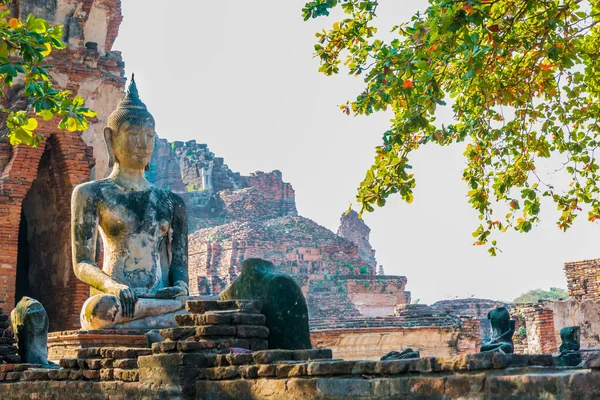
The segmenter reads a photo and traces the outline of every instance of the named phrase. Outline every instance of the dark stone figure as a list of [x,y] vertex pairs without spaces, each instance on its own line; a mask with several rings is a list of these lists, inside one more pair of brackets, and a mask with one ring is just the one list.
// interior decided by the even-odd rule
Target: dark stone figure
[[412,348],[408,348],[401,352],[393,351],[392,351],[388,353],[381,357],[380,361],[395,360],[412,359],[416,359],[420,358],[420,353],[417,349],[417,351],[410,349]]
[[18,351],[22,362],[34,364],[39,364],[47,368],[58,368],[58,366],[48,360],[47,338],[49,323],[45,309],[38,301],[29,297],[23,297],[11,313],[10,318],[13,331],[18,344]]
[[248,259],[243,262],[241,273],[228,289],[222,292],[220,296],[223,300],[237,299],[242,300],[260,300],[263,304],[263,313],[266,318],[266,324],[270,332],[268,339],[270,349],[308,349],[312,348],[310,340],[308,310],[306,301],[299,285],[289,276],[277,270],[272,263],[261,259]]
[[504,307],[497,307],[489,312],[487,317],[490,321],[492,329],[492,338],[490,342],[482,345],[480,351],[483,352],[499,352],[508,354],[514,352],[514,345],[512,340],[515,330],[515,321],[510,319],[509,311]]
[[560,355],[554,358],[558,366],[576,366],[580,364],[582,360],[580,350],[580,326],[572,326],[568,327],[562,328],[560,332],[562,343],[559,348]]

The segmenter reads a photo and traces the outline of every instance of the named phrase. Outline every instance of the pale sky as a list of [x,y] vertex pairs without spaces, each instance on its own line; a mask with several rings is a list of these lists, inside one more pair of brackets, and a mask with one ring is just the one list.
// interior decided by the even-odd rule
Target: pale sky
[[[365,84],[360,79],[345,75],[327,77],[317,72],[318,60],[312,58],[315,32],[335,22],[333,18],[304,22],[300,16],[304,0],[170,0],[123,0],[124,19],[114,49],[122,51],[128,75],[135,72],[141,97],[155,117],[158,135],[171,140],[195,140],[205,144],[233,170],[246,174],[258,170],[281,170],[285,181],[293,185],[300,214],[336,232],[341,215],[354,200],[357,187],[374,158],[374,148],[389,125],[389,113],[356,118],[343,115],[337,106],[356,97]],[[476,212],[467,203],[465,183],[461,179],[464,162],[462,145],[446,148],[429,145],[413,155],[412,164],[417,180],[414,203],[407,205],[398,198],[388,200],[387,206],[363,217],[371,229],[371,242],[386,273],[408,276],[407,290],[423,303],[452,298],[474,297],[509,300],[530,289],[567,286],[562,263],[600,257],[600,224],[587,222],[587,215],[581,215],[566,234],[556,228],[557,211],[553,203],[546,203],[542,215],[543,222],[527,235],[511,232],[497,237],[503,253],[494,258],[489,256],[485,247],[473,247],[471,233],[478,225]],[[425,9],[426,1],[382,0],[378,11],[380,27],[390,27],[409,18],[416,11]],[[439,120],[448,122],[453,115],[448,108]]]

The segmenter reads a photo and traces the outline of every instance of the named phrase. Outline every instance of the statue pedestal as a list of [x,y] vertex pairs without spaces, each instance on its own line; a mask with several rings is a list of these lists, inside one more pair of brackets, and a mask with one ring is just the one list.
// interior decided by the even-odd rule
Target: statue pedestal
[[63,358],[77,358],[77,352],[79,348],[100,347],[116,347],[139,348],[146,347],[146,339],[144,335],[148,330],[97,330],[83,331],[79,330],[71,331],[63,331],[53,332],[48,334],[48,360],[57,361]]

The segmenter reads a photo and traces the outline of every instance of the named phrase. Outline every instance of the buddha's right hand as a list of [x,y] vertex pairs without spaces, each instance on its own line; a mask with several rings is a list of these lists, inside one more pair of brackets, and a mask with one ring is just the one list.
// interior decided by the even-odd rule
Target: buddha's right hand
[[121,302],[122,314],[125,317],[133,318],[135,313],[135,305],[137,301],[137,297],[134,290],[125,285],[119,285],[112,294],[119,298],[120,302]]

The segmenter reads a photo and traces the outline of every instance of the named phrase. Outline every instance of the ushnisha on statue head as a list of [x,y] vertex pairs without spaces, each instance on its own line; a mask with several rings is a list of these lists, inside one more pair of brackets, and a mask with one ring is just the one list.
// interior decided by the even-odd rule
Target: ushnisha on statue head
[[154,148],[155,126],[154,118],[140,99],[133,73],[131,82],[122,100],[108,118],[107,125],[104,129],[104,135],[109,157],[108,165],[110,169],[117,163],[121,168],[149,170],[149,164]]

